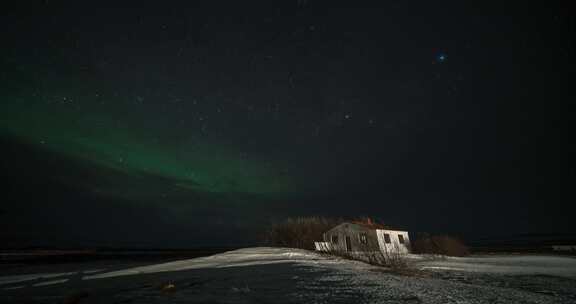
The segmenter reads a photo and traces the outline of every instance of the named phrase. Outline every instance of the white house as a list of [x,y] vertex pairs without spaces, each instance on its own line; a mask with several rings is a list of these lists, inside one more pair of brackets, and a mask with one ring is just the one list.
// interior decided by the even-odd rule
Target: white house
[[354,253],[355,252],[380,251],[386,253],[399,253],[404,254],[410,252],[410,239],[407,231],[397,230],[392,230],[382,225],[371,223],[367,223],[346,222],[336,226],[324,233],[324,242],[315,242],[315,249],[321,251],[338,251]]

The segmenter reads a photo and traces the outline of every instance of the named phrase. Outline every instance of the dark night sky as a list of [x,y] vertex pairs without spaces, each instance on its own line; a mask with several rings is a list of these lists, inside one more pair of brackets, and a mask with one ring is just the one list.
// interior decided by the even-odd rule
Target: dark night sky
[[97,6],[87,3],[47,1],[1,12],[0,86],[0,169],[4,178],[0,209],[0,236],[5,244],[148,246],[188,247],[209,244],[228,245],[255,241],[256,235],[269,221],[297,215],[368,216],[415,231],[447,232],[467,237],[502,234],[576,232],[569,204],[573,204],[576,173],[574,136],[576,51],[575,19],[551,9],[529,14],[491,16],[470,8],[405,10],[398,6],[356,8],[307,0],[267,4],[153,5]]

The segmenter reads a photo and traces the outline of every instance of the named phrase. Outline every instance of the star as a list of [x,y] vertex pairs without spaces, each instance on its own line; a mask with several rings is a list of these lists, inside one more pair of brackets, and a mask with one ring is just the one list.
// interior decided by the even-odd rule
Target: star
[[442,63],[446,62],[446,61],[448,57],[446,53],[442,52],[438,52],[436,55],[435,62],[438,63]]

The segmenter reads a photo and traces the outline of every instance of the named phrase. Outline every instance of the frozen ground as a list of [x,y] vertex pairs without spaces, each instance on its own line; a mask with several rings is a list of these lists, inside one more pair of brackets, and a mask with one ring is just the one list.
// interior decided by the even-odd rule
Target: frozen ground
[[331,258],[303,250],[259,247],[237,250],[206,257],[121,269],[89,269],[87,265],[77,271],[53,272],[0,276],[0,303],[63,303],[68,300],[77,299],[79,303],[576,303],[576,259],[567,257],[539,256],[485,257],[430,259],[412,256],[411,263],[418,270],[410,275],[399,275],[385,269],[358,262]]

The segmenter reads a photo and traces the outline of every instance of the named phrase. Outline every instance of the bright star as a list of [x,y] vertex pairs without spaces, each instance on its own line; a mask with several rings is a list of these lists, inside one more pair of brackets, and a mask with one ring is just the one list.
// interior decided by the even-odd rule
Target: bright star
[[441,52],[436,55],[436,62],[441,63],[445,62],[447,59],[447,54]]

